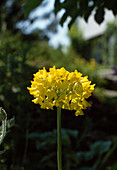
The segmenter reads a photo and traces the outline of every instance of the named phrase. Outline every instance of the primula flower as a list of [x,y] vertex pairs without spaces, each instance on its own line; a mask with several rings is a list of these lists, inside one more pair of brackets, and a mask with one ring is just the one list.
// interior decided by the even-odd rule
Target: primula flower
[[82,109],[86,109],[90,105],[86,100],[91,94],[93,92],[95,84],[91,85],[91,81],[89,81],[87,76],[83,77],[82,78],[82,74],[76,70],[73,72],[69,72],[63,67],[59,69],[56,69],[55,66],[54,67],[49,69],[49,72],[47,72],[45,68],[44,68],[40,70],[35,74],[34,73],[34,78],[32,82],[31,80],[31,87],[28,87],[30,94],[34,96],[34,99],[31,101],[33,102],[40,105],[42,109],[53,109],[54,106],[59,107],[63,108],[61,109],[76,110],[75,114],[76,116],[81,115],[83,115]]

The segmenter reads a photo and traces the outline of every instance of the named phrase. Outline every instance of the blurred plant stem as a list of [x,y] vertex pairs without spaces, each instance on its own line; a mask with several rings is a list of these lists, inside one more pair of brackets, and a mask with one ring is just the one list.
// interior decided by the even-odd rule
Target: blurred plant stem
[[61,137],[61,108],[59,107],[57,107],[57,156],[58,170],[62,170],[62,150]]
[[7,114],[5,110],[1,107],[0,108],[0,121],[2,121],[2,128],[0,138],[0,144],[1,144],[5,136],[6,132],[6,126]]

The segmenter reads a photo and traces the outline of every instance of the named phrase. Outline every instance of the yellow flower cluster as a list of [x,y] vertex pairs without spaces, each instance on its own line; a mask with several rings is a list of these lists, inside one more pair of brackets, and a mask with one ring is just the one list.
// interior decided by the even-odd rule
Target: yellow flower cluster
[[63,67],[59,69],[56,69],[54,65],[54,67],[49,69],[49,72],[47,72],[45,68],[44,68],[40,70],[35,74],[34,73],[34,78],[32,82],[31,80],[31,87],[28,87],[28,89],[31,95],[33,95],[35,99],[31,101],[34,102],[36,104],[40,104],[41,108],[44,109],[53,109],[54,106],[59,107],[63,108],[61,109],[76,110],[75,114],[76,116],[81,115],[83,115],[82,109],[86,109],[90,105],[85,99],[89,97],[94,89],[95,84],[91,85],[91,81],[88,80],[87,76],[83,77],[82,78],[82,74],[76,70],[74,71],[76,72],[69,72]]

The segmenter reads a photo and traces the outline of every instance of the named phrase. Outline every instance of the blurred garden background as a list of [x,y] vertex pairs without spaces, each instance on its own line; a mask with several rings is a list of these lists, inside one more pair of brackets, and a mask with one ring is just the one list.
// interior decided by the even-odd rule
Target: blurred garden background
[[[51,67],[56,66],[56,68],[64,67],[70,72],[77,70],[81,72],[83,76],[87,75],[93,84],[96,84],[95,90],[93,94],[88,100],[92,105],[91,107],[84,111],[85,115],[76,117],[73,111],[62,110],[62,154],[63,170],[117,170],[117,83],[117,20],[116,15],[114,20],[106,25],[106,28],[104,32],[85,40],[82,29],[79,26],[78,16],[83,17],[87,20],[93,10],[97,10],[94,18],[99,25],[104,21],[104,13],[105,7],[113,11],[114,16],[117,12],[116,8],[117,2],[113,0],[110,2],[103,0],[75,0],[72,2],[68,0],[64,1],[56,0],[53,8],[47,6],[50,0],[19,0],[0,0],[0,107],[2,107],[6,110],[8,119],[7,124],[7,132],[4,140],[0,146],[0,170],[57,170],[56,149],[56,117],[57,119],[56,110],[47,110],[39,109],[41,108],[30,101],[34,98],[29,93],[27,89],[30,85],[30,82],[33,78],[33,74],[44,67],[48,70]],[[72,17],[68,26],[69,28],[66,33],[69,41],[65,47],[64,42],[64,37],[61,36],[61,42],[57,46],[51,45],[51,38],[58,34],[60,26],[64,24],[68,16]],[[62,16],[57,14],[63,7],[66,11]],[[35,11],[42,11],[40,16],[34,15]],[[76,9],[79,8],[80,12]],[[44,10],[45,6],[47,10]]]

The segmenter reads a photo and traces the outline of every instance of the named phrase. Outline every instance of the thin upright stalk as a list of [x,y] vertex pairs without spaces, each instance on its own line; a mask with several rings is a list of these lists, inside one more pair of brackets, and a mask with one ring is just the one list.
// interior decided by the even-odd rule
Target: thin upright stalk
[[3,108],[1,106],[0,109],[0,118],[2,121],[2,128],[0,138],[0,144],[1,144],[5,136],[6,132],[6,126],[7,114]]
[[57,109],[57,156],[58,170],[62,170],[62,150],[61,137],[61,109],[59,106]]

